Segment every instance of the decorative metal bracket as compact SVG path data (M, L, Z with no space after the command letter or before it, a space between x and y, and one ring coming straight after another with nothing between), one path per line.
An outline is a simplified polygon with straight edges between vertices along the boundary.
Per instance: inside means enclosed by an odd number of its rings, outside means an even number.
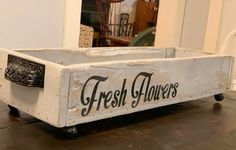
M44 85L45 65L41 64L31 61L15 56L11 55L8 55L8 60L7 67L5 70L5 79L6 79L17 84L29 87L38 87L43 88L44 86Z

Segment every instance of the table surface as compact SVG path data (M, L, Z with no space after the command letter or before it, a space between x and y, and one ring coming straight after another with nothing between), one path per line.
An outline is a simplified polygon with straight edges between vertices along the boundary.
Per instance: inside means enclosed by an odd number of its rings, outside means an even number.
M116 45L120 45L118 44L123 45L124 45L128 46L130 42L131 42L134 37L129 37L115 36L110 36L106 37L106 39L111 40L112 43Z
M222 103L217 103L211 98L207 98L205 99L172 105L132 114L84 124L78 126L80 133L79 137L76 139L66 139L60 130L34 118L22 112L18 118L11 116L6 105L0 102L0 150L32 150L54 150L62 150L73 149L90 150L94 149L99 150L122 150L128 149L141 150L159 150L198 150L202 149L211 150L231 150L236 149L236 101L225 99Z

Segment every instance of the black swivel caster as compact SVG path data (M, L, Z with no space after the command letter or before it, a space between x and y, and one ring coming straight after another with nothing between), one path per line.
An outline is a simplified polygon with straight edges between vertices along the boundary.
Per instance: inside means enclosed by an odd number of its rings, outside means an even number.
M223 101L224 97L224 95L222 94L216 94L218 95L214 95L215 100L218 101Z
M70 127L66 127L62 128L62 129L65 134L66 138L73 139L78 137L79 135L78 130L76 126L72 126Z
M8 106L10 110L10 114L16 117L19 117L20 115L19 110L16 108L10 105L8 105Z

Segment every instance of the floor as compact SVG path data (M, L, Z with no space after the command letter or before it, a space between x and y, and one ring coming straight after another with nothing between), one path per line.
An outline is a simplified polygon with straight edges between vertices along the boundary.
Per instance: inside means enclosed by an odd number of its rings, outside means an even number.
M20 117L14 117L10 115L7 106L0 102L0 150L43 150L41 149L48 150L73 150L77 149L84 150L90 150L94 149L99 150L123 150L130 149L139 150L143 149L148 150L199 150L203 149L210 150L232 150L236 149L236 101L225 99L222 103L217 103L211 98L205 99L168 106L141 112L133 114L95 122L79 125L80 133L79 137L75 139L66 139L62 131L21 112Z

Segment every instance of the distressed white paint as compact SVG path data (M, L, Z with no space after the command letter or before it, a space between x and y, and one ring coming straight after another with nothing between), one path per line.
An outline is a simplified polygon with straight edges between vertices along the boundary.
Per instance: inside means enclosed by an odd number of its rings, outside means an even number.
M220 93L224 93L229 87L230 74L232 59L228 57L220 56L202 56L198 58L171 58L163 60L159 59L151 59L133 60L121 62L108 62L84 65L82 66L77 65L72 67L71 70L70 91L68 125L72 125L80 123L92 121L110 117L134 112L157 107L190 100L195 100ZM133 101L138 99L131 96L132 85L135 77L141 72L153 73L150 86L162 85L179 83L178 92L177 96L169 99L147 102L144 102L144 95L142 95L140 102L136 108L131 107ZM81 114L81 110L88 107L83 106L81 102L81 91L88 78L95 75L109 78L107 80L99 84L98 91L96 95L96 101L92 108L91 112L85 118ZM126 104L124 107L104 109L104 101L102 101L99 110L96 110L98 103L100 92L106 92L118 90L121 90L124 79L127 79L126 84L127 93ZM87 89L85 96L90 96L93 94L91 90ZM93 89L95 85L94 81L93 84L88 84L89 88ZM140 85L143 80L139 80L138 89L136 85L136 90L140 89ZM147 81L145 83L146 86Z
M21 110L38 118L55 126L65 125L65 118L60 118L61 112L66 109L66 106L62 100L67 101L63 98L65 90L67 86L64 81L68 81L68 77L67 73L66 68L57 64L49 62L36 58L16 52L9 50L0 50L0 71L1 69L0 76L0 99L5 102L20 109ZM6 68L7 64L7 60L8 54L17 55L23 58L43 64L46 64L45 75L46 73L45 79L45 83L44 88L30 88L17 85L8 81L4 79L4 72Z
M198 51L174 48L159 49L153 48L136 48L115 48L79 49L64 50L60 49L17 50L13 51L7 50L0 50L0 99L6 103L11 105L57 127L69 126L101 119L135 112L162 106L201 98L225 92L229 89L231 81L233 57L225 55L215 55ZM45 86L43 89L26 87L14 84L4 78L4 71L7 66L7 54L13 54L26 59L46 65L45 82ZM96 110L98 101L95 101L90 113L86 116L82 116L81 111L86 107L82 105L81 93L86 81L93 76L107 77L106 81L100 81L97 92L95 96L98 100L99 93L118 90L121 90L125 78L126 80L124 88L128 91L125 100L126 104L122 107L104 109L104 99L102 99L100 109ZM135 77L141 72L151 73L150 86L157 86L161 85L172 84L169 98L165 99L161 98L157 101L144 102L144 95L141 95L139 104L134 108L130 107L132 103L136 98L130 94ZM90 96L96 83L94 79L86 85L85 91L85 98ZM134 89L137 91L144 79L142 75L137 81ZM175 90L172 86L178 84L176 96L171 96ZM147 85L147 79L144 83L145 88ZM145 93L146 89L141 92Z
M217 53L226 54L234 56L236 56L235 50L236 46L236 37L235 39L236 31L236 22L234 18L235 18L236 12L235 8L236 2L235 0L211 0L211 1L208 19L208 26L207 26L205 39L204 50L207 51ZM233 88L235 91L236 89L236 76L234 75ZM234 73L235 75L236 71L236 67L234 67Z

